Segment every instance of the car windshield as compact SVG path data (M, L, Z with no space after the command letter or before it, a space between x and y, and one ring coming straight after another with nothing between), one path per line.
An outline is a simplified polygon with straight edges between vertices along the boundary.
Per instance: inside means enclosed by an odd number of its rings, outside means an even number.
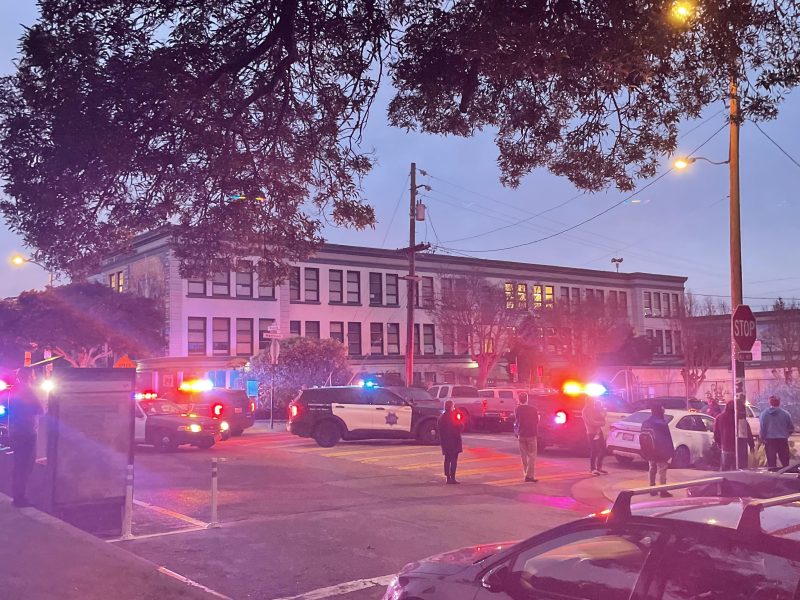
M409 388L392 386L387 388L389 390L399 396L410 401L433 401L433 398L428 391L418 388Z
M149 401L141 402L140 405L143 411L147 415L157 415L180 414L184 411L174 403L162 400L158 400L156 401Z
M651 417L651 413L648 409L647 411L640 411L632 414L623 419L624 422L633 423L642 423ZM667 423L671 422L674 418L673 415L665 414L664 420Z

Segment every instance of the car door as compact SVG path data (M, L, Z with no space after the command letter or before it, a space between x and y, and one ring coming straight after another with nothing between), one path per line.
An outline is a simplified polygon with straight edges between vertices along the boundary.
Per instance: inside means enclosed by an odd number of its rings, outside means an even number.
M604 525L577 531L525 548L502 564L493 566L484 576L474 600L627 600L641 598L640 594L649 582L641 573L650 572L646 567L652 553L658 549L660 534L647 528L629 527L624 531L613 530ZM493 580L499 584L495 589L489 589Z
M146 420L147 418L144 412L137 402L135 405L135 421L134 425L135 441L137 443L144 443L146 440Z
M699 414L690 414L682 417L678 420L671 432L673 436L673 443L677 451L680 446L684 446L690 451L690 464L702 457L704 449L709 445L708 441L709 435L713 438L713 433L709 433L704 422Z
M372 429L374 408L372 406L368 397L358 388L343 388L338 390L331 403L331 409L332 413L343 421L348 431L362 431Z
M387 390L378 388L368 392L372 399L373 413L372 429L383 431L399 431L410 433L412 421L412 407L405 402L402 398Z

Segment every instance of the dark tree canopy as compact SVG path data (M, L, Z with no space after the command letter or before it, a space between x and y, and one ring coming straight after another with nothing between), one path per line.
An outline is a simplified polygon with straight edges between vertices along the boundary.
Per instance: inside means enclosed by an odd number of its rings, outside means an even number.
M258 272L279 277L285 273L285 262L306 257L320 241L320 223L330 220L342 226L365 227L374 223L374 211L365 203L359 182L372 166L372 157L360 148L360 137L385 66L389 69L397 92L388 111L392 124L437 133L467 136L482 128L495 130L503 181L513 186L534 168L544 167L591 191L611 184L630 190L637 178L653 176L660 156L675 149L678 124L726 95L731 75L740 81L746 115L771 118L785 88L798 84L799 0L699 0L691 19L683 24L669 21L672 0L625 2L617 0L474 0L466 3L427 0L39 0L41 18L23 35L17 72L0 83L0 171L8 198L0 206L8 223L49 267L79 275L93 269L99 255L122 248L132 235L169 223L176 225L175 250L187 273L210 273L215 258L230 266L243 249L258 258Z

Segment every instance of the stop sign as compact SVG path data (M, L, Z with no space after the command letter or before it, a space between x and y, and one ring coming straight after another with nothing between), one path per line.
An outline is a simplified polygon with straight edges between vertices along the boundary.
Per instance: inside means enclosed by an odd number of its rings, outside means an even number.
M750 307L746 305L739 305L734 312L732 316L732 334L738 350L741 351L750 351L756 340L757 333L756 330L756 319Z

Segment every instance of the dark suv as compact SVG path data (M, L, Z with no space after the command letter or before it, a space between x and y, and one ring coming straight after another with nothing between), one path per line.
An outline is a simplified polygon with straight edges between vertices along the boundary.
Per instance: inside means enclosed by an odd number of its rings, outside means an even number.
M386 388L372 387L343 386L305 389L289 406L288 431L302 437L313 437L320 446L332 447L341 439L349 440L362 439L415 439L426 444L435 444L439 441L437 419L442 411L439 401L424 399L415 399L412 395L401 394Z
M736 497L705 497L654 501L630 507L631 497L697 485L698 481L688 483L622 491L610 511L558 527L519 543L471 547L412 563L403 568L390 584L383 600L413 599L418 600L622 600L798 600L800 596L800 494L753 501ZM703 480L706 484L720 481L722 477Z

